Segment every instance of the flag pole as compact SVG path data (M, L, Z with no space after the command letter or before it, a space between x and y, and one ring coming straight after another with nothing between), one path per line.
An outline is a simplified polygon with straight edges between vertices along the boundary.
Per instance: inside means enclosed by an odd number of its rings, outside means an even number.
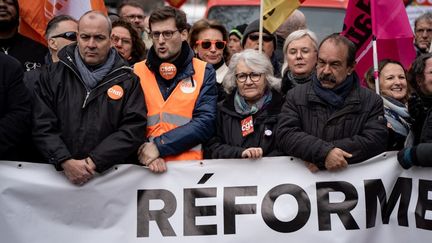
M261 54L262 52L262 45L263 39L262 41L263 29L263 20L264 4L264 0L260 0L260 6L259 23L259 40L258 45L259 43L259 49L258 49Z
M375 83L375 89L377 94L380 95L379 84L379 78L378 61L377 48L376 41L376 37L374 36L372 37L373 55L373 62L374 72L373 72Z

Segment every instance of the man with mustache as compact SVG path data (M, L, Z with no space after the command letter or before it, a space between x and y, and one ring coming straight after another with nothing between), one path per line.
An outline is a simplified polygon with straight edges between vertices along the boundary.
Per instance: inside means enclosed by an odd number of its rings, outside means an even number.
M74 184L81 185L92 179L97 172L102 173L115 164L136 162L136 151L143 141L146 127L146 111L142 89L138 78L130 67L111 46L110 35L111 29L111 22L103 13L95 11L89 11L82 16L78 23L78 35L76 44L71 44L61 49L58 55L59 61L47 66L41 73L39 80L35 83L33 121L33 140L47 162L51 163L59 170L64 170L65 176Z
M25 71L33 70L45 63L44 58L48 51L48 49L43 45L18 33L19 21L19 5L18 0L0 0L0 51L17 59L23 66Z
M359 79L354 70L355 66L355 45L345 37L337 34L332 34L324 39L319 46L318 54L317 71L313 78L312 82L297 86L289 91L280 115L278 128L276 133L279 149L288 155L297 157L305 161L308 168L313 172L320 170L338 170L346 168L348 164L359 163L385 151L387 136L386 122L384 118L383 102L380 97L368 89L360 87Z

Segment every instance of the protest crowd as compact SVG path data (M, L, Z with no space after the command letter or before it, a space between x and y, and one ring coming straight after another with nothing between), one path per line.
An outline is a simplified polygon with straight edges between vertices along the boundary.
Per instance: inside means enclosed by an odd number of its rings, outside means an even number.
M190 25L183 11L170 6L148 9L138 1L128 0L122 1L115 15L92 9L77 19L67 15L53 16L46 25L44 45L19 33L20 15L18 0L0 0L0 160L24 161L51 164L65 175L72 184L82 185L117 164L135 164L144 166L154 173L164 173L168 164L186 160L242 158L255 159L274 156L292 156L303 160L306 168L315 173L321 170L338 171L387 151L398 151L398 161L404 169L414 166L432 166L432 57L431 51L432 33L432 13L426 13L415 19L413 48L417 56L407 68L400 60L386 59L380 60L377 71L372 67L364 75L356 72L356 44L340 33L329 33L321 42L307 26L307 20L298 9L274 33L260 28L259 19L228 29L218 20L202 19Z

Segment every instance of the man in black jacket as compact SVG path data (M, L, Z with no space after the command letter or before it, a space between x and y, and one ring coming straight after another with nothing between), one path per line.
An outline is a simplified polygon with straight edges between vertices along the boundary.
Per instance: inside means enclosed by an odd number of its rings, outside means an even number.
M29 71L41 66L45 62L44 58L48 51L48 49L43 45L18 33L19 21L19 0L9 0L7 1L0 1L0 51L15 58L20 61L26 71Z
M281 113L276 136L280 150L287 154L303 159L311 171L315 171L319 169L336 170L344 168L349 164L362 162L386 150L387 130L384 115L382 99L371 91L359 86L359 80L354 71L355 65L355 45L346 38L337 34L333 34L325 38L319 47L317 73L313 77L313 81L299 86L289 91Z
M0 52L0 160L17 160L24 159L25 151L26 148L22 145L28 138L31 128L30 119L31 115L30 96L23 82L23 70L20 63L14 58Z
M110 47L110 37L111 25L109 19L101 13L92 11L83 15L79 21L78 30L78 44L72 44L62 49L59 54L60 61L49 66L41 74L40 78L35 87L35 100L33 116L34 121L33 136L36 144L45 158L59 170L63 169L68 179L75 184L83 184L92 178L96 171L103 172L115 164L129 162L128 158L136 154L138 147L144 142L146 125L146 111L142 89L138 78L113 48Z

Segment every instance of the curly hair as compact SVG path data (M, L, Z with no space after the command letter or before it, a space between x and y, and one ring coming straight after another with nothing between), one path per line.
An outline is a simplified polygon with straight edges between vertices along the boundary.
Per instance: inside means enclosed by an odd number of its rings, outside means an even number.
M127 29L131 36L132 43L132 47L131 56L132 58L129 63L133 63L132 64L145 59L147 52L146 48L144 43L139 36L137 31L132 27L131 23L124 19L120 18L112 23L112 27L122 27L126 29Z

